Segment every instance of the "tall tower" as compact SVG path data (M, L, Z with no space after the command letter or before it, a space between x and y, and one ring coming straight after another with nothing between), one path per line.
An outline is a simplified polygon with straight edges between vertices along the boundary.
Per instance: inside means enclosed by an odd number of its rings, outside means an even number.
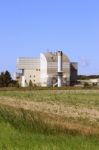
M62 59L63 55L62 51L58 51L57 53L58 61L58 87L61 87L62 86L62 82L63 70Z

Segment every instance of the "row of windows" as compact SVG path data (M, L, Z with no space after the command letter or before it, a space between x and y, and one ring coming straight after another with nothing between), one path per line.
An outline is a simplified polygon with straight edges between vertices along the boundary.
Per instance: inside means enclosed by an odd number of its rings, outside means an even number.
M40 71L40 69L36 69L36 71Z
M27 83L27 80L25 80L25 83ZM35 82L35 80L32 81ZM31 80L30 79L30 81L31 81Z
M30 79L32 77L30 74ZM33 77L35 78L35 74Z

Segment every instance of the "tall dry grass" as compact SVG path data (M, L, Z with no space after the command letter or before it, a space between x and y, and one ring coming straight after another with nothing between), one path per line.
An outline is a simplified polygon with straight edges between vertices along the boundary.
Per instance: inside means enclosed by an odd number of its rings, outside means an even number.
M26 109L21 108L17 108L6 105L1 105L0 103L0 118L4 120L5 122L9 122L12 125L19 130L24 130L32 132L37 132L45 134L74 134L91 135L99 135L99 127L95 128L92 126L82 124L80 121L75 121L68 119L60 117L61 116L53 115L53 116L50 114L38 111L24 110Z

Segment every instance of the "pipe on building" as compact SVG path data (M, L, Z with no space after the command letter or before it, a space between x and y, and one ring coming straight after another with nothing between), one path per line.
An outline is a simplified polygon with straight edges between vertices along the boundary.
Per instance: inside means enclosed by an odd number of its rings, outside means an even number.
M27 86L25 84L25 76L22 76L22 81L21 86L23 87Z
M62 59L63 55L62 51L58 51L57 53L58 59L58 87L61 87L62 85L62 80L63 72L63 68Z
M25 82L24 69L22 69L22 77L20 78L22 78L21 82L22 80L21 85L23 87L27 86L26 85Z

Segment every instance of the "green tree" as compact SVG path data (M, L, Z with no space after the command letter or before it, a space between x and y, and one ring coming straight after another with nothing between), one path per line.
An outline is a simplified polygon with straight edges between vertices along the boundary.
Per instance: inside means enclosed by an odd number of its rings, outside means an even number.
M5 85L7 88L12 81L12 78L10 73L7 71L5 73Z
M1 72L0 77L0 87L4 87L4 83L5 77L4 76L4 72Z
M29 84L29 89L32 89L33 85L32 81L30 79Z
M1 72L0 77L0 87L8 87L10 83L12 83L13 80L12 79L11 74L7 71L3 72Z

